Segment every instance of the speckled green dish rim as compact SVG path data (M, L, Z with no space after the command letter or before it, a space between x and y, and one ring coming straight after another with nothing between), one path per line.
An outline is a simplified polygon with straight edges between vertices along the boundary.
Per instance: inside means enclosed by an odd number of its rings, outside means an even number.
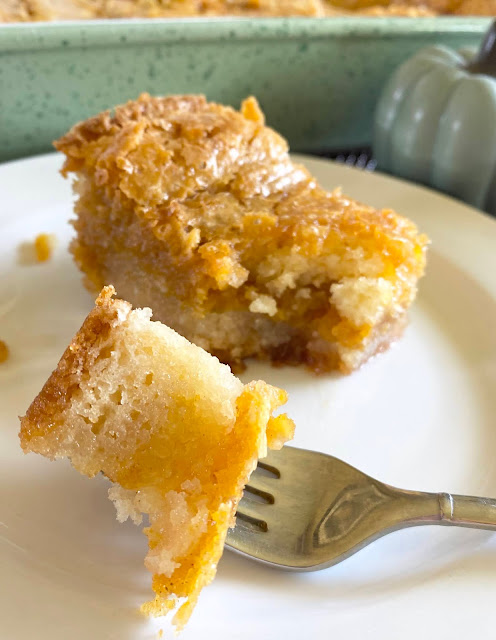
M477 46L492 18L439 17L435 18L334 17L330 18L209 18L113 20L0 25L0 161L50 150L52 142L78 121L137 96L144 91L160 95L178 93L204 93L210 99L237 107L243 98L251 94L258 98L266 114L268 123L287 137L293 150L312 152L370 144L374 109L382 87L397 66L424 46L439 44L456 48Z
M387 17L346 17L311 18L298 17L288 18L226 18L129 19L10 24L0 25L0 53L31 49L45 49L53 47L109 46L126 44L159 43L165 41L184 42L191 41L198 42L241 40L252 40L259 41L289 39L350 38L416 38L423 34L436 34L442 39L445 34L480 34L490 25L491 17L475 17L471 18L446 16L429 18Z

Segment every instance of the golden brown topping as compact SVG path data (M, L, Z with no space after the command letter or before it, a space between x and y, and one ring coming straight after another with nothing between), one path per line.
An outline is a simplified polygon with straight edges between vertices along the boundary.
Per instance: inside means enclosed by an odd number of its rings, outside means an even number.
M159 17L234 16L307 16L316 17L328 15L345 15L350 14L416 16L443 14L476 15L486 15L491 16L496 14L495 0L290 0L0 0L0 22L95 19L102 18L127 18L136 17L155 18Z
M107 112L78 125L54 145L68 156L63 171L78 171L94 176L109 202L127 209L133 209L159 242L188 268L188 282L177 281L177 293L186 296L195 295L199 304L207 291L239 288L250 277L252 283L265 294L280 293L296 284L280 280L281 259L299 256L303 259L348 254L358 250L365 260L382 251L381 264L373 266L374 276L392 276L397 266L408 260L419 276L423 268L422 247L425 241L412 223L391 211L381 211L360 204L343 196L339 190L329 193L320 187L306 169L291 162L286 141L263 123L263 115L254 97L245 101L241 111L206 101L203 96L177 96L155 99L144 93L138 100L116 108L114 115ZM333 277L337 279L351 275L355 265L348 261Z

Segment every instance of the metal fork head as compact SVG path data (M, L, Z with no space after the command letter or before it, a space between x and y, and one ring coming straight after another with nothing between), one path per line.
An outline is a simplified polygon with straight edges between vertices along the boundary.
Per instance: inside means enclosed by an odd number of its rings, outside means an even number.
M236 527L228 533L226 545L235 551L276 567L300 571L316 570L338 563L379 537L401 528L429 524L443 524L496 530L496 499L401 490L377 481L346 463L330 455L284 446L280 451L270 452L252 475L238 508Z
M278 567L296 570L314 570L338 562L357 541L345 537L348 528L364 517L364 504L374 505L385 498L376 481L342 461L327 455L285 446L281 451L272 451L261 462L251 477L238 509L235 529L229 531L226 542L229 547L241 553Z

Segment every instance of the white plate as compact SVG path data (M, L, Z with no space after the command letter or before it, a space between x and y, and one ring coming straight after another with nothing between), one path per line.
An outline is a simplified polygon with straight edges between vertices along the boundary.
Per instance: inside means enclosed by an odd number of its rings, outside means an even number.
M156 627L136 613L137 605L150 595L150 577L142 565L146 540L132 524L117 524L104 479L87 480L62 462L52 463L36 455L23 456L17 443L18 415L24 413L93 303L65 247L73 232L67 222L71 214L70 185L57 174L61 157L50 155L0 166L0 337L10 345L11 359L0 367L0 624L2 640L74 640L155 637ZM348 194L379 207L390 206L412 218L432 239L428 270L404 338L387 353L376 358L350 377L314 377L305 371L253 365L243 378L260 377L289 389L289 410L297 425L296 445L332 452L378 478L405 488L496 496L496 222L461 204L420 188L376 174L369 174L315 159L305 159L306 164L329 189L340 183ZM203 592L183 639L332 638L351 640L375 639L460 638L476 633L493 609L496 586L496 537L487 532L427 526L390 535L334 568L311 574L291 574L268 569L229 553L224 554L215 582ZM51 263L28 267L17 264L17 244L34 238L40 232L56 232L60 244Z

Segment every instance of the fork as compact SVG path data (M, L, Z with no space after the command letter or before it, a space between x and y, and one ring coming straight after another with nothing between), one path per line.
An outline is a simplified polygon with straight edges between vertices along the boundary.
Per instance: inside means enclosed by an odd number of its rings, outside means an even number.
M342 561L381 536L403 528L422 525L447 525L492 530L496 530L496 499L440 493L428 493L398 489L378 481L333 456L292 447L284 447L279 451L274 451L260 461L247 486L237 511L236 526L228 532L226 543L228 547L244 555L278 568L297 571L311 571L326 568Z

